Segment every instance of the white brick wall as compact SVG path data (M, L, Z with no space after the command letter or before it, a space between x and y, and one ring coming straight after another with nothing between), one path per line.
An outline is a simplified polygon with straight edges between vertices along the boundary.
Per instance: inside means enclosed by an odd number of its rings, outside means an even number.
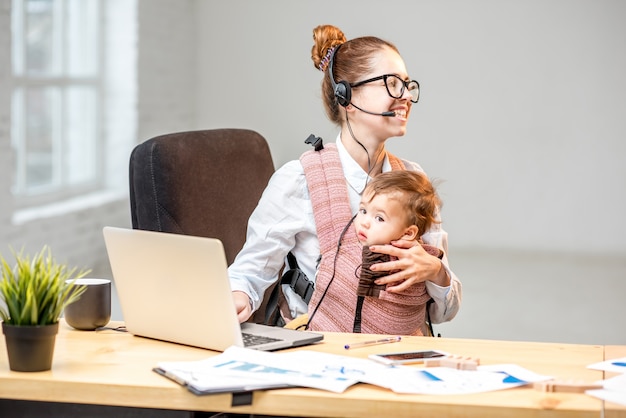
M10 75L11 67L7 64L11 62L10 39L10 10L11 0L0 0L0 64L0 107L0 245L4 242L4 232L10 220L11 214L13 208L12 199L9 198L10 188L12 180L11 176L13 172L13 162L11 153L9 132L10 128Z
M114 199L104 198L91 203L80 209L33 219L27 218L13 219L13 199L11 192L13 161L10 137L10 66L4 63L10 63L10 16L11 0L0 0L0 88L0 253L10 258L10 246L16 249L24 248L29 252L37 251L45 244L49 245L56 259L83 268L91 269L94 276L111 277L101 230L106 225L130 227L130 211L127 193L127 180L128 154L115 164L120 167L119 176L112 184L122 184L124 189ZM194 56L195 52L194 29L194 0L138 0L139 31L137 43L139 49L138 58L137 141L142 141L155 135L180 130L194 129L195 116L194 112L195 100L193 84L195 75Z
M7 242L2 251L4 255L8 244L18 250L23 247L31 253L40 249L45 245L49 246L57 260L67 262L76 267L92 270L92 275L102 277L111 277L101 232L104 225L130 226L130 218L128 200L124 198L120 198L105 202L79 210L72 210L60 215L51 216L12 225L3 236L3 242Z

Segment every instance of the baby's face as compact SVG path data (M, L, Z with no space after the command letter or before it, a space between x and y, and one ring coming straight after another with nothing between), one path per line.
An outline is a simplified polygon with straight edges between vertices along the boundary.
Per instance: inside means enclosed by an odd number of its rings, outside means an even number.
M372 198L370 194L364 194L360 204L359 210L354 222L358 240L363 245L368 245L388 244L392 241L401 238L406 230L407 217L400 203L395 195L391 194L378 194Z

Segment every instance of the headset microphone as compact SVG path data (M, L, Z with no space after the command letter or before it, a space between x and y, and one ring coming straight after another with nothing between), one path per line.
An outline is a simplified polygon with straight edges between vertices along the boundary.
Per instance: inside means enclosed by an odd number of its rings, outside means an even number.
M395 111L390 111L379 113L368 111L359 107L352 103L349 103L357 109L363 112L368 114L382 116L387 117L391 117L396 116L396 115Z

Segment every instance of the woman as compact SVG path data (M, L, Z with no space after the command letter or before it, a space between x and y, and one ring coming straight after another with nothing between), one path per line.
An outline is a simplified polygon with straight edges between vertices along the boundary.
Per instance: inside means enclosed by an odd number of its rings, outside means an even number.
M285 292L291 317L309 312L309 329L328 331L352 331L353 318L345 317L344 312L354 312L351 288L355 269L361 263L361 251L350 217L341 232L333 231L333 237L338 239L329 253L319 247L330 247L318 238L318 224L326 219L319 210L314 213L310 190L314 187L308 174L315 170L315 165L305 173L306 160L290 161L275 172L249 221L247 241L229 269L229 274L239 320L243 323L260 306L266 289L275 282L289 251L295 256L301 269L308 278L316 281L314 294L308 305L289 288ZM390 43L375 37L362 37L347 41L342 31L330 24L314 28L313 64L323 73L322 94L327 116L341 128L333 152L345 184L346 203L351 214L357 213L361 194L370 178L392 169L422 170L418 164L396 158L386 151L385 144L389 137L404 136L412 105L419 99L419 84L409 78L405 64L396 47ZM371 246L372 251L390 255L394 261L372 265L372 270L389 272L388 276L377 279L377 284L385 285L388 295L401 294L419 286L425 288L425 297L421 297L413 315L421 316L419 329L406 330L406 316L379 318L381 307L363 308L363 332L422 335L425 301L433 298L429 308L430 320L434 323L449 321L456 315L461 303L461 284L449 268L447 260L447 234L436 223L422 238L424 243L440 248L445 253L442 259L430 255L415 241ZM336 213L335 206L326 209L328 214Z

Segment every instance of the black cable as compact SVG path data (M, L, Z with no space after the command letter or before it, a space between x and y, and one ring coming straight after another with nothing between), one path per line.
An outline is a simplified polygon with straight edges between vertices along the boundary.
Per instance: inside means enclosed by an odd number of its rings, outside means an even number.
M96 332L109 330L113 331L122 332L128 332L125 325L120 325L122 326L114 327L109 327L105 326L96 328L95 330Z
M336 272L336 268L338 256L341 246L341 242L351 224L352 224L357 215L355 214L346 225L342 231L338 240L336 253L333 262L333 268L331 278L328 283L319 301L308 320L305 326L305 330L309 329L310 324L320 306L328 291L330 286L334 280Z
M369 181L370 175L374 168L371 163L370 155L366 147L357 139L352 130L351 125L349 121L348 113L346 111L346 122L351 136L355 142L363 148L367 155L368 167L364 188L358 194L362 194ZM379 156L382 151L375 156L375 163Z
M353 133L350 122L349 121L348 114L346 111L346 121L349 131L350 134L354 141L362 147L366 153L368 162L368 168L367 175L369 176L373 168L371 165L371 161L369 153L366 147L357 139ZM366 180L366 185L367 183L367 178Z

